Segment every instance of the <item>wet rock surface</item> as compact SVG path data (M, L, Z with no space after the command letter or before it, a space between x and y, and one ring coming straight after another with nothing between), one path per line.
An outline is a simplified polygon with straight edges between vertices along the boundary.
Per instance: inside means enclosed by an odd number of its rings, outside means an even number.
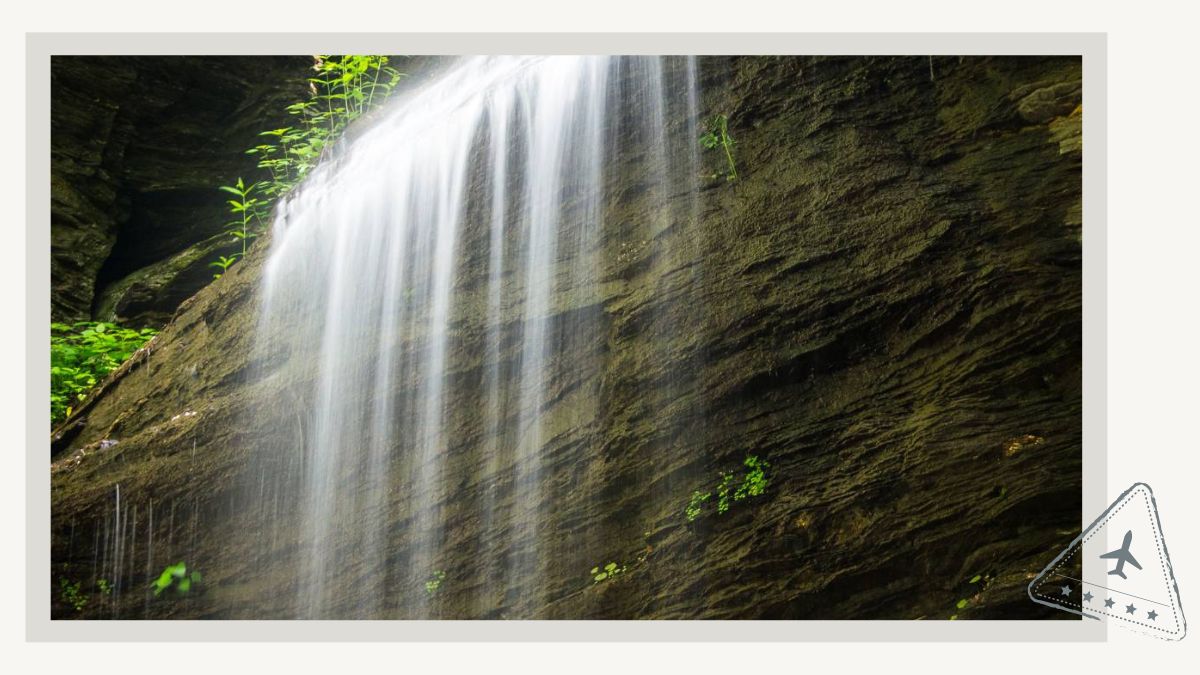
M701 59L703 115L728 114L741 181L710 180L694 208L683 194L659 204L615 163L602 243L607 263L588 295L562 284L555 295L556 321L591 316L599 335L579 352L595 369L561 367L546 391L545 507L489 527L477 515L485 495L510 509L523 489L510 462L489 462L479 396L486 330L479 312L483 266L465 266L456 283L462 309L454 316L444 484L435 488L391 482L385 560L369 560L347 547L331 582L338 590L335 617L358 617L369 575L384 574L393 593L371 600L373 618L519 618L1068 618L1026 599L1027 581L1076 534L1081 518L1081 307L1080 62L1078 58L713 57ZM302 419L286 428L255 423L298 405L289 390L267 390L260 377L281 365L251 359L264 241L245 263L182 304L168 326L59 429L51 474L55 617L253 618L290 616L298 592L285 572L300 563L305 537L284 516L270 525L246 507L265 478L255 450L286 435L302 448L308 432ZM771 462L766 491L689 521L685 514L692 493L716 490L722 472L740 473L748 453ZM443 538L438 570L410 569L413 492L438 500ZM186 597L154 597L148 588L164 566L182 560L204 573L204 584ZM105 575L116 591L96 594L80 613L59 600L59 579L74 580L91 592ZM492 554L522 541L515 528L536 528L543 564L534 569L513 569L523 550ZM488 236L484 223L468 221L461 246ZM611 561L625 571L597 583L590 571ZM437 571L445 573L435 594L423 585Z
M228 210L216 187L254 171L255 160L243 152L255 142L259 131L287 121L284 106L304 96L307 57L125 56L57 56L51 59L52 319L67 322L91 319L102 294L130 275L174 257L225 230ZM128 303L108 302L120 310L101 319L118 318L131 325L163 325L181 300L197 292L212 276L143 274L138 287L145 290L152 279L155 285Z

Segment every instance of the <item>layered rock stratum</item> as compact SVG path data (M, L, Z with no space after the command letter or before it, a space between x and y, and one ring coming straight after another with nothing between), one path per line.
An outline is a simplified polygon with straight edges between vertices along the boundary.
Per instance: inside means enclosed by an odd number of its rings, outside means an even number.
M411 570L404 495L416 487L395 482L384 561L363 561L349 550L329 582L338 592L332 615L351 619L362 604L367 570L384 569L391 592L373 602L375 618L1035 618L1067 616L1029 602L1024 586L1077 532L1081 514L1081 62L1075 57L711 57L701 59L703 111L728 115L740 179L707 181L689 221L647 232L654 211L693 212L679 203L653 204L635 179L623 184L619 158L602 238L606 253L595 305L580 305L569 288L554 297L559 320L587 312L599 328L584 369L561 368L547 391L544 473L548 504L515 520L544 532L537 571L508 568L485 555L516 539L504 527L488 527L475 515L486 494L511 507L516 490L510 465L488 463L479 399L486 327L467 301L451 321L445 493L439 566L445 578L432 598L423 584L433 570ZM285 526L270 531L242 504L259 480L256 448L279 439L279 427L254 423L301 405L286 391L267 389L263 375L284 364L254 361L256 306L266 240L245 262L180 305L167 327L54 432L50 476L55 617L268 618L291 616L297 588L276 571L300 564L303 534ZM737 471L748 454L771 462L766 493L689 522L685 514L693 490L711 490L720 472ZM186 597L154 597L148 588L164 566L183 559L205 581ZM60 579L79 582L92 599L78 612L59 597ZM463 298L480 292L481 267L465 266L454 286ZM597 584L589 570L612 561L625 572ZM467 219L462 247L487 236L484 223ZM91 199L92 219L112 218L112 201ZM74 312L86 302L62 300L62 312ZM288 429L304 445L304 423ZM95 591L102 577L119 592Z

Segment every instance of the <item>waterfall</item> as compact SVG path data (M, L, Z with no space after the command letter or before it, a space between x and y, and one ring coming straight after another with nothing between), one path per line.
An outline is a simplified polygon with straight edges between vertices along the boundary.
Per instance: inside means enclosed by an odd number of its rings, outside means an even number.
M297 596L287 604L296 617L432 617L438 588L422 586L442 572L442 553L456 537L448 518L477 519L487 540L473 544L483 573L470 582L479 616L506 606L514 616L531 616L549 600L546 584L528 583L517 598L509 579L551 576L555 549L566 546L549 517L561 489L546 480L547 445L566 428L587 430L600 413L586 404L551 414L551 401L567 395L599 401L602 287L612 275L602 244L615 171L626 173L656 201L689 192L682 208L661 209L634 230L639 247L676 223L696 220L697 72L692 57L464 57L406 95L315 171L279 208L263 273L255 359L271 397L251 424L272 430L272 444L256 449L256 483L250 511L265 572L292 575ZM457 490L469 480L483 485L479 498L465 504ZM292 559L276 547L282 531L301 544Z

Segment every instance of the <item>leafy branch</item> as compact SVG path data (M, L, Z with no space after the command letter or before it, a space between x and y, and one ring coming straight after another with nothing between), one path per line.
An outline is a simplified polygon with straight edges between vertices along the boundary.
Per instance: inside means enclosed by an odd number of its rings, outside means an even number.
M75 406L83 401L100 380L114 370L157 334L152 328L137 329L123 328L111 323L81 322L71 325L52 323L50 340L51 364L51 422L56 423L69 417Z
M743 465L746 470L734 489L734 475L730 472L720 471L720 481L716 488L716 510L719 515L728 512L733 502L737 502L764 494L769 482L767 474L770 464L756 456L751 455L744 458ZM694 490L685 511L685 515L688 522L694 521L702 515L706 504L713 496L713 491Z
M706 131L700 138L701 145L707 149L714 150L719 148L723 150L727 163L726 179L731 182L739 180L732 150L735 142L728 132L728 119L726 115L720 114L711 118L705 123Z
M257 167L266 171L266 176L247 185L241 177L233 186L220 186L221 190L237 197L228 201L231 211L238 219L230 222L227 233L242 244L242 253L229 257L222 257L209 265L220 270L213 278L220 278L231 264L247 256L249 242L264 229L275 202L301 183L352 122L384 104L405 75L388 64L388 57L380 55L315 55L312 68L316 74L308 78L308 99L288 105L284 110L297 121L292 125L259 132L261 141L245 153L259 157Z

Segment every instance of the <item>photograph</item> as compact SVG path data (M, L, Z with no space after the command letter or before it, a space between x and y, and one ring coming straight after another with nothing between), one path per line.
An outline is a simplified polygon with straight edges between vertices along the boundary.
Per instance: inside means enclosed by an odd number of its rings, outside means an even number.
M152 50L52 53L37 75L48 96L48 148L30 141L36 181L49 238L49 326L49 399L29 400L35 445L29 460L50 517L29 522L49 560L30 571L51 624L124 620L862 620L1084 624L1091 618L1038 600L1034 581L1097 514L1084 504L1084 243L1104 236L1084 215L1084 94L1102 81L1085 78L1082 51L773 54L646 51L428 54L151 53ZM1113 556L1157 565L1143 535L1112 533ZM44 373L44 336L30 346L32 372Z

